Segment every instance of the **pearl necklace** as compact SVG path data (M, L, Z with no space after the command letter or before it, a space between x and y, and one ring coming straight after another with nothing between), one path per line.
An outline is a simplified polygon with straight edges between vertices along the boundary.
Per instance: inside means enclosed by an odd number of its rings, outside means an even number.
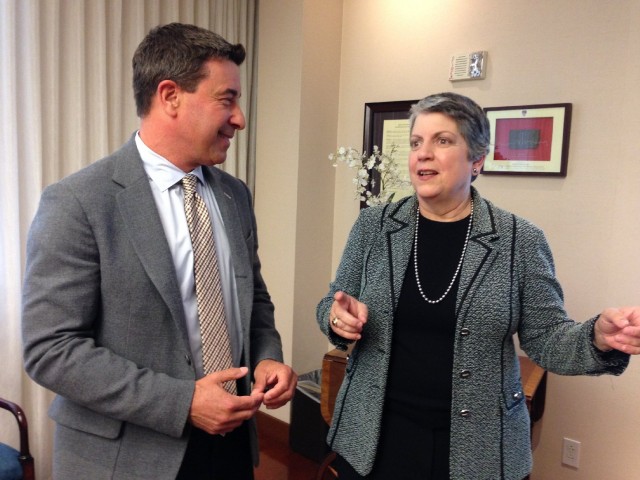
M414 268L417 285L422 298L428 303L432 304L436 304L442 301L450 291L460 271L470 236L473 218L474 208L473 198L471 198L470 209L470 217L465 240L460 259L452 279L443 295L436 300L432 300L427 297L423 291L419 277L418 268L418 227L420 216L419 204L417 209L414 240Z

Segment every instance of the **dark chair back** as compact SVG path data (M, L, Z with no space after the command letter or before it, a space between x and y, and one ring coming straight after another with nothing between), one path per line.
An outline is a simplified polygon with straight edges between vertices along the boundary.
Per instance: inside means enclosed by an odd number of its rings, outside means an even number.
M20 444L19 450L16 450L9 446L0 443L0 453L2 461L6 458L8 463L14 461L18 464L13 470L10 464L6 465L7 471L21 472L23 476L11 477L26 480L35 480L34 460L29 451L28 426L26 415L20 406L6 399L0 398L0 408L11 412L17 422L19 430ZM0 465L1 470L5 465Z

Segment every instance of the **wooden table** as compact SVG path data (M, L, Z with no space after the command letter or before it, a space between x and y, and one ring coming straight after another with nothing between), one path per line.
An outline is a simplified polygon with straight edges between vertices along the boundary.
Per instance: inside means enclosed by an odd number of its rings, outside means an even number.
M321 385L321 413L325 421L329 424L331 423L336 397L344 377L347 360L347 352L335 349L324 355L322 366Z
M336 397L344 376L348 353L340 350L335 349L324 355L322 367L321 404L321 412L325 421L330 425L335 404ZM523 388L532 424L540 419L543 415L546 392L546 371L524 356L519 356Z

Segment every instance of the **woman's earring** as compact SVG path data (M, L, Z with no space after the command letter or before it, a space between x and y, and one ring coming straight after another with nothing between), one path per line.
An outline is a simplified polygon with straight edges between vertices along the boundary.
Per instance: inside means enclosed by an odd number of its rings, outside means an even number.
M473 174L476 175L478 174L478 170L477 168L473 168Z

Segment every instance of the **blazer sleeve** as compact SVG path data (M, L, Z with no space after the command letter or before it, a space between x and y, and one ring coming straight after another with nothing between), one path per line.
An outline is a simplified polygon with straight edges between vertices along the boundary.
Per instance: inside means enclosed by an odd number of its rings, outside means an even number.
M597 317L582 323L570 319L564 307L563 294L561 287L556 277L552 254L542 231L525 221L520 220L516 222L515 243L515 260L519 277L520 307L521 312L519 334L520 344L529 357L544 368L558 374L569 375L598 375L607 373L619 375L624 371L629 361L629 355L616 351L605 353L598 351L593 344L593 327Z
M178 438L184 430L194 389L194 379L185 374L181 378L149 365L138 364L127 357L128 328L137 328L134 318L115 318L104 305L102 291L101 265L107 265L110 259L100 257L106 253L99 251L96 231L106 227L91 220L98 212L92 207L88 209L79 199L74 188L67 181L45 188L28 236L22 319L23 349L26 372L38 383L76 405L101 415L104 420L131 422ZM155 339L156 332L145 329L150 342L176 342L175 338ZM100 236L123 242L123 237L108 228ZM145 316L152 318L161 311L145 306ZM156 365L168 365L174 358L158 358ZM106 339L103 333L108 321L113 333ZM144 305L145 298L132 298L136 305ZM127 305L123 299L118 304Z
M327 336L330 342L340 350L346 350L352 342L337 335L331 329L329 323L329 313L334 300L335 292L342 291L359 300L360 294L364 288L364 267L374 236L381 230L375 226L380 225L383 209L379 207L370 207L361 211L350 232L334 279L330 284L328 293L319 303L316 310L316 318L321 331Z

